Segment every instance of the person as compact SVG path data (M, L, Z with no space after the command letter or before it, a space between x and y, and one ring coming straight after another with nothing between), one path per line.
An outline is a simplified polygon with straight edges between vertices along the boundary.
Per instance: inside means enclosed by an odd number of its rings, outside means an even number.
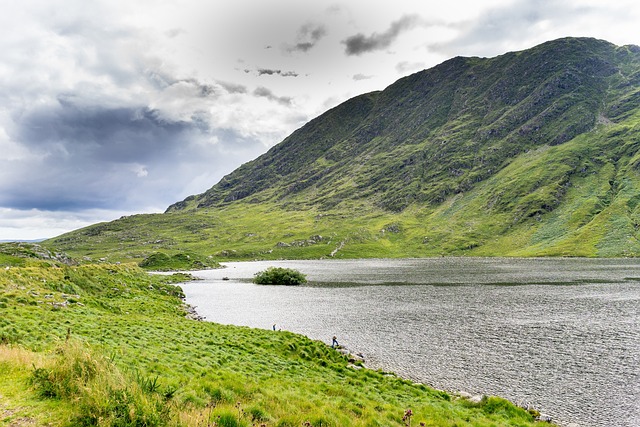
M337 340L337 337L335 336L333 336L332 341L332 348L334 348L338 346L339 346L339 344Z
M274 322L273 327L273 331L276 331L276 325Z

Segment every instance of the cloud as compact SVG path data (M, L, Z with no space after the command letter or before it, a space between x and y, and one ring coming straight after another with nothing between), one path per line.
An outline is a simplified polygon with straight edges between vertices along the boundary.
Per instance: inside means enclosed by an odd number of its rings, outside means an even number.
M407 74L414 71L421 70L426 68L426 64L422 62L415 62L403 61L397 64L396 65L396 70L401 74Z
M136 163L135 163L130 166L131 171L135 173L137 177L144 177L148 176L148 172L147 168L143 165Z
M254 90L253 94L258 97L268 98L270 101L274 101L284 105L291 105L293 101L290 97L279 97L273 94L273 93L270 89L263 87L259 87Z
M371 75L365 75L360 73L358 74L353 75L352 79L356 81L367 80L373 78L373 76Z
M296 38L297 42L293 45L287 45L286 50L290 52L307 52L313 48L321 39L327 35L327 30L325 26L321 24L308 23L299 28Z
M193 140L205 138L208 129L199 122L174 122L163 119L157 112L144 107L124 107L116 108L80 105L61 99L58 105L43 107L28 113L18 119L13 130L9 135L12 140L20 141L28 154L18 161L6 162L2 167L11 172L10 179L1 185L0 206L16 209L27 209L31 208L54 211L79 209L88 207L101 208L123 204L135 190L134 180L142 178L150 178L155 173L154 180L163 179L158 176L169 157L175 160L182 160L184 150L188 150ZM168 176L173 174L168 170Z
M113 109L91 108L87 110L78 109L73 106L63 106L53 111L40 111L31 114L16 126L26 153L18 160L0 160L2 175L0 182L0 206L15 210L35 209L45 212L79 212L98 209L139 211L162 210L181 197L202 191L233 169L235 164L250 160L265 149L260 140L250 135L243 136L233 129L212 128L199 122L172 122L164 120L155 112L145 108L135 109L125 108ZM196 180L201 187L192 185Z
M297 77L300 75L299 74L293 71L287 71L283 72L282 70L278 69L277 69L258 68L256 71L258 76L268 75L270 76L274 75L278 75L284 77ZM250 72L250 70L245 70L245 72Z
M114 220L122 216L137 213L133 211L90 209L82 211L70 212L56 212L33 209L18 210L0 207L0 238L4 240L36 240L53 237L74 229L78 229L99 222Z
M261 68L257 70L257 74L260 76L265 75L278 75L282 73L282 70L268 69Z
M241 84L225 82L219 81L218 84L222 86L229 94L243 94L247 93L247 87Z
M205 97L213 95L219 95L221 90L212 84L201 82L195 78L189 77L177 78L162 70L154 69L147 69L144 73L148 82L152 85L159 91L174 90L174 89L181 90L186 94L184 95ZM217 84L226 90L229 90L223 84Z
M170 38L174 38L187 33L185 30L178 28L173 28L175 29L171 29L165 32L165 35Z
M450 40L431 43L429 49L434 52L440 52L447 56L460 55L476 56L479 52L488 57L515 50L527 48L543 42L566 36L594 36L593 32L602 33L598 38L611 39L606 32L616 33L625 28L627 19L626 14L632 14L628 4L618 3L599 4L598 2L563 2L555 0L538 0L533 2L528 0L517 0L493 7L484 11L472 21L462 21L450 25L457 30L458 35Z
M406 15L391 24L390 28L380 34L374 33L368 37L361 33L349 37L341 42L346 46L345 51L347 55L359 55L372 51L385 49L391 45L402 32L409 30L421 24L422 21L418 15Z
M36 110L23 117L19 123L19 131L13 138L44 152L47 156L54 155L50 147L64 146L66 152L81 152L101 161L122 161L133 158L137 159L152 158L162 153L168 146L173 144L195 127L194 123L165 121L158 112L151 110L147 107L126 107L114 108L81 105L61 98L58 106Z

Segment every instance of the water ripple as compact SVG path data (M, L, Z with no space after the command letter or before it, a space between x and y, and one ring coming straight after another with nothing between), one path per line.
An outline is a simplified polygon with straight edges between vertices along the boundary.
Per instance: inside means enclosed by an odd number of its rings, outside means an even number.
M195 273L207 279L183 285L189 303L197 306L200 314L215 322L266 328L275 323L280 327L328 342L334 334L349 348L365 353L369 366L385 369L438 388L499 395L516 402L526 402L553 416L557 422L582 426L611 426L630 427L640 425L640 284L640 269L633 260L439 258L423 260L306 261L230 263L227 269ZM305 273L313 283L309 286L289 288L253 285L247 282L255 272L274 265L296 268Z

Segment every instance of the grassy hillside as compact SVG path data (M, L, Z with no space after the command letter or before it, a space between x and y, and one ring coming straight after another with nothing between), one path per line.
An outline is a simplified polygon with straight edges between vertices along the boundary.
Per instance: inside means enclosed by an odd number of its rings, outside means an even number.
M345 202L338 208L331 209L287 207L274 202L254 203L240 201L220 207L153 215L137 215L89 227L57 238L50 242L74 255L88 255L94 258L106 257L111 260L141 259L156 251L174 252L191 251L218 259L258 259L344 257L417 257L447 255L518 256L638 256L640 252L638 225L640 221L639 201L640 187L638 142L640 138L640 115L636 114L624 125L602 124L589 133L557 146L544 146L520 155L498 173L475 186L473 190L451 196L437 206L411 206L400 212L390 212L375 206L368 200Z
M385 373L350 365L346 358L325 344L291 333L219 325L187 319L181 291L173 282L188 279L184 276L149 276L133 264L94 264L70 266L51 261L33 261L29 266L2 268L0 278L0 425L7 426L302 426L395 426L410 425L402 418L411 408L413 425L442 426L534 426L532 415L499 398L489 397L476 404Z
M241 166L209 190L172 205L164 215L138 215L68 233L45 243L70 253L113 260L142 259L159 250L171 255L189 251L219 259L354 257L416 257L442 255L535 256L636 256L640 253L638 208L640 119L640 48L633 46L618 47L601 40L567 38L546 43L531 49L491 58L457 58L400 80L383 91L355 97L308 123L258 159Z

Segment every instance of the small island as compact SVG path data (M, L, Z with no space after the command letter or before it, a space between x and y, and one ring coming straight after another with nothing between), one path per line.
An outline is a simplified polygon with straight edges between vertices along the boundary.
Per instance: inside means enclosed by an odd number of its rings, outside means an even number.
M276 285L293 286L305 284L307 280L305 275L298 271L293 269L278 267L269 267L267 270L256 273L254 277L254 283L264 285Z

